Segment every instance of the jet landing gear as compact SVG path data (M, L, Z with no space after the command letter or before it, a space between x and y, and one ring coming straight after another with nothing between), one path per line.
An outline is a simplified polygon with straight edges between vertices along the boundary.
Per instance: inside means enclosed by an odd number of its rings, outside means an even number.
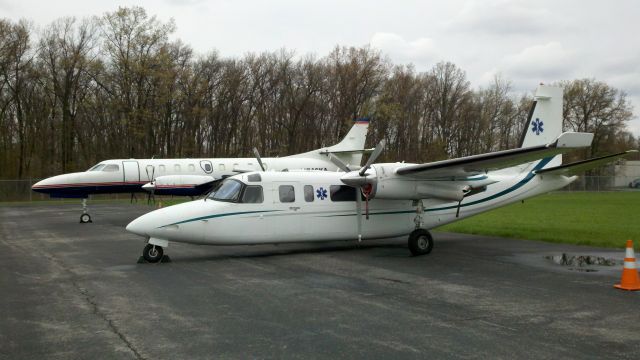
M82 207L83 213L80 217L80 223L90 223L92 222L91 217L88 213L87 204L87 199L82 199Z
M422 229L416 229L409 235L408 242L408 246L413 256L425 255L430 253L432 250L434 245L434 241L429 231Z

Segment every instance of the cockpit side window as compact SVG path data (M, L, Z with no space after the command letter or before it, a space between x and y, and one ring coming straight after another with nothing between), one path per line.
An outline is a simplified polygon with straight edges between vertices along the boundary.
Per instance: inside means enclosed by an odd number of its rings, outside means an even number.
M94 166L87 171L99 171L107 165L104 164L98 164Z
M213 192L209 196L210 199L221 201L233 202L237 202L239 198L243 185L240 181L229 179L223 181L219 187Z
M246 186L243 193L241 203L262 203L264 199L263 198L263 190L262 186L256 185L252 185L250 186Z
M109 172L114 172L119 171L119 166L116 164L107 164L102 170L102 171Z

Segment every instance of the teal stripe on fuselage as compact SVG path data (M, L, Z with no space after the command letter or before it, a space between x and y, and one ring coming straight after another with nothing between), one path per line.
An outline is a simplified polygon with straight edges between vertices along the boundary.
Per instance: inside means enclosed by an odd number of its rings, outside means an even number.
M158 227L161 228L169 226L182 224L196 221L229 216L238 215L249 214L262 213L282 211L283 210L265 210L263 211L253 211L235 212L211 215L194 218L177 222Z
M492 200L512 192L523 186L529 182L535 175L535 171L539 170L548 164L554 157L549 157L541 160L526 176L526 177L511 187L500 192L482 199L458 205L447 206L445 207L425 209L426 212L430 212L443 210L456 209L459 207L463 207L475 205L481 203Z

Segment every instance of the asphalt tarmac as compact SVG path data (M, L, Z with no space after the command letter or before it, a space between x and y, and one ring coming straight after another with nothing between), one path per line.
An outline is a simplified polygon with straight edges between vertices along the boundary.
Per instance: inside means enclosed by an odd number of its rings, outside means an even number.
M337 358L393 359L414 358L593 358L640 359L640 292L624 292L611 287L618 281L622 265L570 269L552 263L543 256L566 253L583 255L594 254L622 260L624 251L467 235L434 233L435 247L430 256L410 257L404 238L366 242L359 246L354 242L242 247L213 247L173 244L166 251L173 262L158 264L137 264L145 241L123 230L127 223L151 208L123 203L91 205L93 224L79 224L80 205L0 206L0 358L15 359L116 359Z

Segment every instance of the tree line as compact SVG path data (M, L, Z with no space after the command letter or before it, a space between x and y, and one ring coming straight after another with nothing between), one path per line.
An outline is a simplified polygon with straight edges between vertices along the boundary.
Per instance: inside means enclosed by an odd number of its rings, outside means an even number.
M532 94L514 95L509 81L498 76L488 87L473 89L464 71L451 62L439 62L426 72L419 72L411 65L393 65L380 51L367 47L335 47L326 57L300 56L286 49L234 58L223 57L215 51L199 55L180 40L169 40L176 27L173 22L162 22L139 7L128 7L87 19L61 18L37 32L28 21L0 20L0 178L10 179L48 176L59 173L84 170L98 161L111 158L180 157L222 157L251 156L254 145L265 156L288 155L335 143L347 132L355 118L369 117L371 121L368 144L373 145L383 138L388 142L382 161L431 161L517 147L532 101ZM560 82L565 88L564 122L567 130L595 132L594 145L584 156L637 147L637 140L626 129L626 123L635 116L624 92L592 78Z

